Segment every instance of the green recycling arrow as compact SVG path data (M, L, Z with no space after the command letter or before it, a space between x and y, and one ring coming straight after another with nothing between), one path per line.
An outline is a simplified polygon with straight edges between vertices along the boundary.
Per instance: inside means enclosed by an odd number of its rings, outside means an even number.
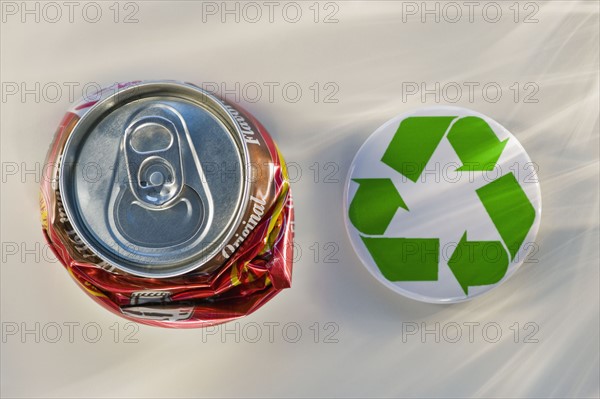
M481 118L472 116L468 116L457 120L452 126L448 135L448 139L463 164L457 171L488 171L493 170L508 140L500 141L489 125Z
M418 116L416 117L408 117L401 122L393 138L383 156L381 161L412 181L416 182L427 164L444 135L450 124L457 117L451 116Z
M393 183L389 178L375 178L371 179L354 179L352 180L360 185L349 207L349 217L353 225L362 233L372 235L382 235L393 218L399 207L409 210L407 206L401 197Z
M479 197L510 253L513 260L526 237L535 220L535 210L528 198L516 179L513 173L511 172L476 190Z
M360 236L379 269L385 278L390 281L436 281L438 277L439 243L439 239L396 238L374 237L368 237Z
M506 273L509 263L508 256L501 242L497 241L467 241L467 233L466 230L448 262L448 265L462 288L465 294L468 295L468 287L473 286L490 285L499 282Z
M388 281L437 281L439 264L439 238L372 237L382 236L399 208L409 210L390 178L362 178L353 180L359 187L349 207L349 219L359 232L362 240L377 267ZM515 258L535 220L537 213L513 173L509 173L476 190L478 196L503 241L468 241L466 230L447 264L467 296L469 287L495 284L505 276L511 259ZM456 171L488 171L494 169L509 139L500 141L493 130L484 119L473 116L417 116L404 119L399 125L381 160L384 163L413 182L417 182L437 147L446 134L449 142L463 164Z

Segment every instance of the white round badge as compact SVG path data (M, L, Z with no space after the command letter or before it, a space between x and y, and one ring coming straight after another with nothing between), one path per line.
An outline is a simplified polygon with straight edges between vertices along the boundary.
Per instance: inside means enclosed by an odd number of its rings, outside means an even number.
M360 148L351 165L345 189L344 206L346 227L354 249L367 269L382 283L396 292L417 300L435 303L451 303L464 301L484 293L508 279L536 247L534 240L539 227L541 212L541 198L536 166L516 138L498 123L482 114L463 108L439 106L419 110L396 117L377 129Z

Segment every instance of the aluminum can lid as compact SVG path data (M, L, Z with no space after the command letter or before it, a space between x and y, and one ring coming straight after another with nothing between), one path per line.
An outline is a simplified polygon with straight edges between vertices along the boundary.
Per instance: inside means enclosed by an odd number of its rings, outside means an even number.
M101 258L122 271L145 277L171 277L201 268L219 252L235 231L248 200L248 151L237 123L220 101L198 87L183 83L162 81L141 83L121 90L95 104L78 122L66 144L60 164L59 188L66 213L80 239Z

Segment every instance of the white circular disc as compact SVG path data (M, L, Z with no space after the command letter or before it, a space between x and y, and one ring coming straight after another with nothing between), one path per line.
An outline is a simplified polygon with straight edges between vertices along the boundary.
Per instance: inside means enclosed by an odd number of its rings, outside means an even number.
M541 217L541 196L536 166L516 138L502 126L485 115L459 107L438 106L422 109L395 117L376 130L359 149L350 168L344 194L345 223L352 245L364 265L381 283L398 293L413 299L433 303L451 303L465 301L484 293L507 280L521 265L528 254L537 251L535 241Z

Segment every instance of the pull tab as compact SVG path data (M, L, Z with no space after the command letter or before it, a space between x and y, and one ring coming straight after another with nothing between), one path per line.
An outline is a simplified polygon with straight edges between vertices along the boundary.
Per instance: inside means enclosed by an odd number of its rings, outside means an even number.
M131 191L138 200L150 207L159 207L177 197L181 194L184 184L181 150L179 139L180 135L176 126L172 121L161 116L144 116L135 120L126 128L124 138L124 152Z
M119 256L126 254L128 258L147 267L152 266L168 269L173 261L195 253L211 230L214 217L214 204L209 186L185 120L179 109L169 104L162 103L143 106L123 124L119 158L115 170L113 187L107 206L108 222L111 234L121 249ZM118 179L119 174L126 175L126 179Z

